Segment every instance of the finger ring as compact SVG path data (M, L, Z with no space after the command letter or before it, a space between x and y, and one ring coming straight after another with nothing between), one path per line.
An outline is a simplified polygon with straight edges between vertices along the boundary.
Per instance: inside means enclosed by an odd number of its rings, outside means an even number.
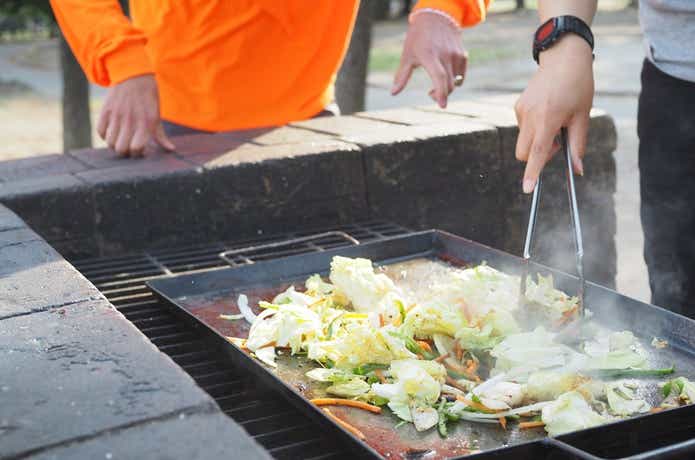
M456 75L454 78L454 85L456 86L460 86L463 84L464 78L462 75Z

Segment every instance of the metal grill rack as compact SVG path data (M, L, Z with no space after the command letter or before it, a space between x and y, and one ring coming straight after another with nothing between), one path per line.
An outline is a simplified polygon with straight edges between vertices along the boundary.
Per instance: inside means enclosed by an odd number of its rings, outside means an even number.
M352 458L351 453L335 438L323 430L274 392L261 387L252 379L242 375L220 353L216 353L197 331L193 330L178 319L146 287L145 282L175 274L217 269L228 266L218 255L224 251L291 239L328 231L342 231L362 242L408 233L407 228L380 220L329 228L320 228L300 232L256 238L243 241L221 242L161 250L156 250L115 257L72 260L73 265L99 289L117 309L147 336L163 352L167 354L196 380L198 384L216 400L224 412L238 423L276 459L293 459L334 460ZM339 236L331 236L320 240L235 255L234 261L239 264L350 245L349 241Z

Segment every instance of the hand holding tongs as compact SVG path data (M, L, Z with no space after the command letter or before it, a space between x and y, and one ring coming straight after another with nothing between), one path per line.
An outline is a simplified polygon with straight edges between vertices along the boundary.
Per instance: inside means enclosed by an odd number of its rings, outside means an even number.
M572 156L568 141L567 129L563 127L560 134L560 143L565 157L568 194L571 218L571 225L574 235L576 254L576 266L579 279L579 283L577 295L578 301L578 309L580 318L585 317L584 301L585 283L583 265L583 248L581 227L577 202L573 170L572 165ZM520 302L524 302L525 298L528 273L531 256L531 250L537 218L538 205L540 200L541 188L541 175L538 180L535 188L533 192L530 212L523 254L524 264L520 288Z

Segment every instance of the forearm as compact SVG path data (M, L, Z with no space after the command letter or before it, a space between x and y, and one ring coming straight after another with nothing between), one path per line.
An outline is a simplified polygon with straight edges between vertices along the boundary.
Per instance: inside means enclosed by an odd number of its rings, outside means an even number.
M552 17L564 15L570 15L578 17L588 24L592 23L597 7L597 0L538 0L538 10L541 23L546 21Z

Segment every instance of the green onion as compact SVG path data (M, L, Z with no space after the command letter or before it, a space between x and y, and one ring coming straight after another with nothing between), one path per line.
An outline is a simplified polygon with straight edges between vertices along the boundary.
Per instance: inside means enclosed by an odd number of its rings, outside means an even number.
M403 304L400 300L397 300L396 302L398 306L401 318L401 321L404 322L406 318L406 313L405 308Z
M361 365L353 369L353 373L357 375L366 375L378 369L388 369L389 365L373 363Z
M446 421L447 423L447 417L445 412L446 402L446 398L441 398L439 405L437 409L439 418L438 423L438 431L441 437L446 437L448 436Z
M602 369L589 372L592 374L600 378L638 377L644 377L668 375L675 372L675 366L671 366L670 368L652 369L639 369L635 368L619 369Z
M671 393L673 382L674 381L669 381L662 387L662 391L663 397L668 397Z

